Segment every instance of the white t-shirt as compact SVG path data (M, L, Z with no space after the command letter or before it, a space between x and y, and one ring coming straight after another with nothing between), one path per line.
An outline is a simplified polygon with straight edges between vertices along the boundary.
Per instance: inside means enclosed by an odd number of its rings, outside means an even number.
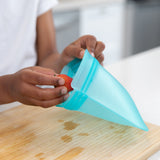
M0 0L0 76L2 75L14 73L19 70L26 67L33 66L36 64L36 60L37 56L35 48L36 32L36 23L37 17L44 13L55 6L57 4L57 0Z

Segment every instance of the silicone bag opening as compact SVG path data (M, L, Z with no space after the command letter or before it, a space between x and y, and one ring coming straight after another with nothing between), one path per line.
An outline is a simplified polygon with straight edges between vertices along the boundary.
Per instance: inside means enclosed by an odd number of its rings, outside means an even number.
M69 93L70 95L68 99L63 103L56 106L63 107L69 110L73 110L78 111L85 113L110 121L124 125L136 127L146 131L148 131L148 129L141 117L136 107L136 106L131 97L126 90L108 71L103 68L95 58L91 56L87 49L84 56L82 60L76 59L71 62L66 66L62 70L61 74L65 74L73 78L72 84L71 85L74 90Z

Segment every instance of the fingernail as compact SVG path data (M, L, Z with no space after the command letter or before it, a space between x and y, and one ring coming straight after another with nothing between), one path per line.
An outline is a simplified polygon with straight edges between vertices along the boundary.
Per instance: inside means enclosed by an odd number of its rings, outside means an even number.
M84 55L84 51L83 49L80 53L80 56L83 57Z
M62 90L61 88L61 94L63 95L67 93L67 88L63 88Z
M94 58L95 56L93 52L92 51L91 54Z
M93 49L92 47L91 52L94 52L94 48Z
M66 94L64 97L64 101L66 101L68 99L69 95L70 94Z
M58 80L58 84L60 85L64 85L65 84L65 80L61 78L61 79Z

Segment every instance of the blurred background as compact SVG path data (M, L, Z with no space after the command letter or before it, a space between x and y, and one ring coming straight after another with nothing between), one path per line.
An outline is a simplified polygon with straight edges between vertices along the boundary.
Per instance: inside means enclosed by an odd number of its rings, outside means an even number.
M98 40L103 41L107 47L104 52L105 56L105 60L103 64L108 65L128 56L132 55L160 46L160 0L59 0L59 4L54 8L53 13L56 31L57 44L59 52L60 52L69 44L74 41L79 37L86 34L91 34L96 36Z

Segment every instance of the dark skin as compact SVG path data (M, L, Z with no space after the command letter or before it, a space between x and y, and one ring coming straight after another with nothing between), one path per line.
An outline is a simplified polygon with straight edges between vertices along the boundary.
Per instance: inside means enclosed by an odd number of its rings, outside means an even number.
M65 101L69 96L67 90L64 86L64 80L56 76L59 74L63 67L75 58L83 59L85 49L88 49L91 54L102 64L104 57L103 52L105 45L101 42L96 40L95 36L88 35L81 37L77 40L65 48L61 54L59 54L56 47L55 32L53 21L52 13L53 12L49 11L37 18L37 38L36 42L37 54L37 66L25 68L13 74L2 76L0 76L0 104L10 103L11 102L18 101L22 103L30 105L39 106L46 108L56 105ZM37 85L52 85L57 87L55 88L43 89L36 86Z

